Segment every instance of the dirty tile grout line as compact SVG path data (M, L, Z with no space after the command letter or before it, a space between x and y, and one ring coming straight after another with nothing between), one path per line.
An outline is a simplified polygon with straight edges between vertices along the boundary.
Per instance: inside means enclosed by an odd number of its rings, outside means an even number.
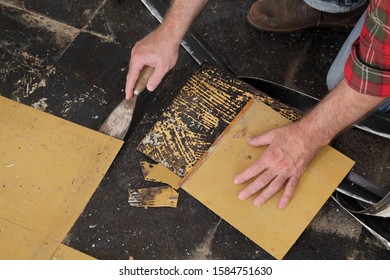
M0 6L11 8L33 15L43 18L47 21L53 23L53 25L60 26L64 28L62 29L70 30L72 38L71 42L67 45L57 58L55 62L57 62L72 44L73 44L74 40L81 32L90 34L100 39L105 42L109 43L120 44L116 40L115 36L111 35L104 35L87 29L90 23L106 4L109 0L103 0L102 2L93 13L86 24L80 29L70 25L53 19L45 15L41 14L28 10L24 7L11 3L9 3L5 0L0 0Z
M112 43L119 44L115 39L116 39L114 35L106 36L108 35L103 35L99 33L89 30L87 30L87 28L95 17L106 5L109 0L103 0L102 2L93 13L86 24L80 29L82 33L83 32L88 33L102 39L106 42Z

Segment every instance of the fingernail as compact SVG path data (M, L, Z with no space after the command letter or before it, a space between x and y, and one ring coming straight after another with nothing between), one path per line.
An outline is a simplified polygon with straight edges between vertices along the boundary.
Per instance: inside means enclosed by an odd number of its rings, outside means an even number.
M280 210L281 209L284 209L287 205L287 203L285 202L280 202L278 206Z
M245 200L246 199L244 194L243 193L239 193L238 196L239 200Z

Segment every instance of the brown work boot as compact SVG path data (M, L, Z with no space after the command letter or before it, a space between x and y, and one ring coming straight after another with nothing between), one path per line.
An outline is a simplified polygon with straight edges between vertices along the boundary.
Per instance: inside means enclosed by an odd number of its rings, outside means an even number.
M348 30L352 28L358 20L367 7L368 3L353 11L346 13L330 13L322 12L309 6L302 0L258 0L253 4L248 13L247 16L248 23L256 29L274 32L287 32L300 31L306 29L318 27L330 27Z

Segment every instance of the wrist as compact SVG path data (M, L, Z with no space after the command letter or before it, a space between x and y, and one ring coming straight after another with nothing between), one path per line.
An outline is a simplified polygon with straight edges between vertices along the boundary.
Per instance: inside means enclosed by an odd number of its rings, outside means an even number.
M162 40L166 40L172 43L176 44L180 44L184 36L186 31L181 28L179 28L173 23L167 22L163 22L156 31L158 31Z
M334 136L330 133L329 129L322 128L319 124L309 117L305 117L299 121L295 122L295 128L300 134L307 147L311 147L314 150L318 150L324 146L330 143Z
M160 27L164 30L164 34L176 43L180 43L191 24L207 2L207 0L195 0L191 1L183 0L173 0L171 6L166 15L163 22Z

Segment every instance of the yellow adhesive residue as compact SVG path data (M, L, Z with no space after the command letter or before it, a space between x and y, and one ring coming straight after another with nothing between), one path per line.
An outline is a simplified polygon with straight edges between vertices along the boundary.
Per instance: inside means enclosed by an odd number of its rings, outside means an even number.
M222 75L216 68L205 68L196 73L189 79L173 102L153 128L145 137L139 145L137 149L155 161L160 163L181 177L184 177L188 172L203 155L214 141L230 123L251 98L249 95L244 94L245 90L240 88L238 81L224 80Z

